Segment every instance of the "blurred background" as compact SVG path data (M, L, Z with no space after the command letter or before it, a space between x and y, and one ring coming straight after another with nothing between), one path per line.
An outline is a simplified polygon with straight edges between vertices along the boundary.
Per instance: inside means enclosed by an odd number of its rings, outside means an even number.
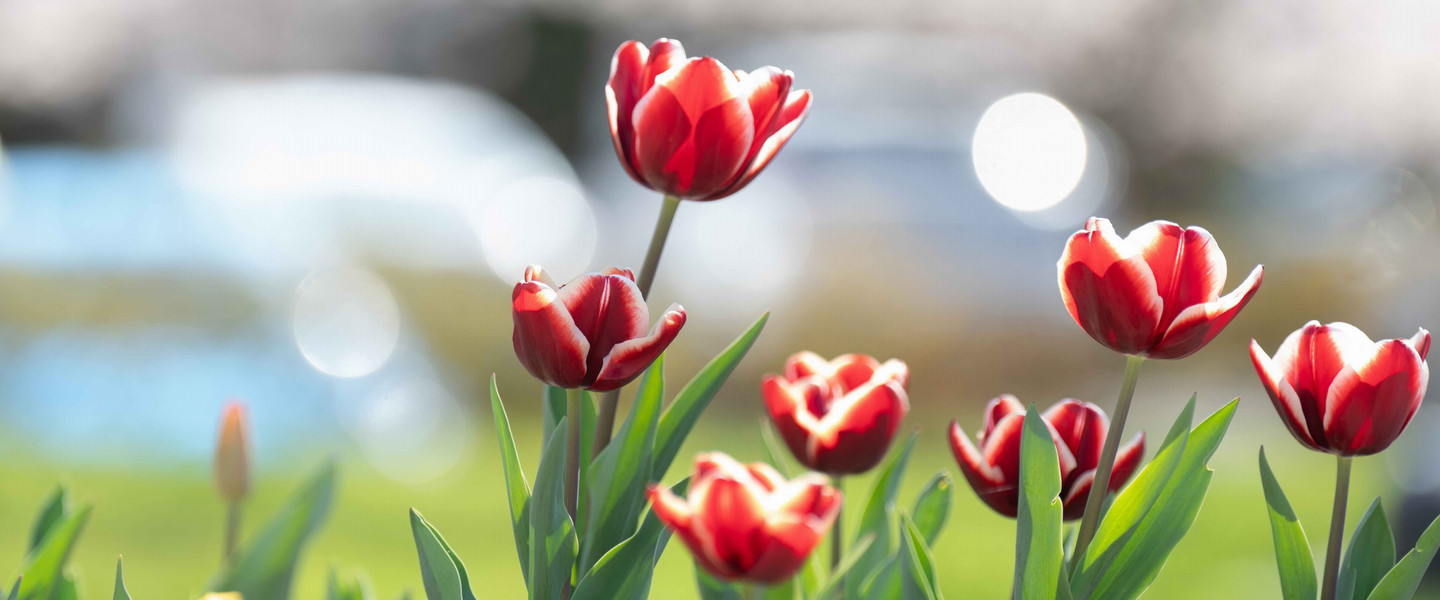
M250 403L259 471L250 525L283 501L303 475L330 456L342 464L342 490L330 522L301 565L296 598L319 598L329 566L365 569L384 598L421 587L405 510L414 505L441 529L495 599L522 596L483 382L497 373L530 472L539 456L539 389L511 352L508 293L527 263L542 263L561 281L588 269L640 263L661 200L623 175L608 137L603 89L612 52L623 40L671 37L736 69L780 65L817 98L809 119L762 177L733 198L681 206L651 304L684 303L691 319L666 360L671 382L682 382L765 310L771 323L681 453L717 448L751 461L760 458L758 379L795 350L899 357L912 365L910 428L923 434L907 485L915 490L941 468L957 474L943 435L951 418L975 432L984 402L1005 391L1043 406L1071 396L1112 408L1124 361L1088 338L1062 309L1054 268L1066 238L1092 214L1110 216L1122 232L1154 218L1207 227L1230 260L1229 291L1257 262L1267 265L1262 291L1221 337L1190 359L1145 365L1129 430L1160 434L1193 391L1204 415L1238 395L1242 408L1212 465L1218 471L1200 518L1147 595L1152 598L1276 598L1279 588L1255 458L1263 443L1320 557L1324 551L1334 462L1295 443L1276 417L1245 352L1252 336L1270 351L1308 319L1351 322L1379 339L1440 326L1440 239L1434 194L1440 189L1440 4L1418 0L1360 5L1340 1L824 2L337 0L0 0L0 572L20 562L31 517L48 491L62 481L98 508L75 556L91 594L108 594L115 555L124 553L130 591L156 599L194 594L219 564L223 509L211 490L209 468L221 405L233 397ZM1388 453L1358 460L1350 522L1381 494L1405 550L1440 509L1440 407L1427 406ZM950 525L936 546L945 591L954 597L1004 597L1013 553L1013 523L991 512L960 484ZM693 599L692 564L677 544L660 564L656 597Z

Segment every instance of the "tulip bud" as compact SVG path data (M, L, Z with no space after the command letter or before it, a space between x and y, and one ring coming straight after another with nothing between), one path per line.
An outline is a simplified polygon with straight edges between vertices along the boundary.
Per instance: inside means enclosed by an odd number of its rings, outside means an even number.
M214 463L214 475L217 488L221 496L228 502L233 504L242 501L248 493L250 481L248 426L245 406L237 401L232 401L225 407Z
M677 304L672 304L648 332L649 315L648 308L630 270L612 268L600 273L583 274L556 290L546 281L540 266L530 266L512 292L513 344L518 359L534 377L548 384L566 389L583 388L598 391L614 390L625 385L640 375L673 341L686 321L686 312Z
M1150 358L1179 359L1196 352L1218 335L1255 294L1262 280L1264 266L1257 266L1239 287L1227 295L1219 295L1228 275L1225 257L1210 233L1199 227L1183 228L1171 222L1155 221L1134 230L1126 238L1119 237L1107 219L1091 217L1085 229L1072 235L1058 263L1060 290L1065 307L1075 321L1097 341L1116 352Z
M788 359L784 376L767 375L762 381L762 394L772 421L796 459L810 469L834 475L863 473L877 465L889 449L909 408L905 387L908 380L908 368L903 362L893 359L882 364L873 357L848 353L829 362L812 352L800 352Z
M700 566L721 579L750 581L770 585L784 581L799 571L812 551L834 522L841 507L841 492L826 484L824 476L812 474L787 481L764 462L745 465L724 454L716 452L697 456L686 499L679 498L667 489L651 485L648 492L655 515L685 543Z
M1428 366L1425 361L1430 345L1430 334L1422 328L1410 339L1391 339L1374 342L1362 331L1344 322L1325 325L1312 321L1286 338L1272 358L1253 339L1250 348L1252 360L1262 382L1283 422L1300 443L1314 450L1345 456L1371 455L1384 450L1398 438L1420 406L1428 384Z
M985 410L984 427L978 438L979 447L972 443L958 423L952 422L950 434L951 448L963 474L982 501L1001 514L1014 518L1018 511L1020 444L1027 409L1013 396L1003 395L990 401ZM1081 517L1097 471L1109 424L1108 418L1100 407L1067 398L1046 411L1041 418L1055 440L1062 483L1060 498L1063 504L1063 519L1073 520ZM1118 491L1134 472L1144 454L1144 436L1142 432L1120 449L1115 459L1108 490Z
M732 71L712 57L688 58L678 40L660 39L649 48L633 40L617 48L606 90L610 127L617 155L628 174L642 185L665 194L692 200L714 200L736 193L761 172L796 131L810 109L811 97L809 90L792 90L793 73L768 66L751 72Z

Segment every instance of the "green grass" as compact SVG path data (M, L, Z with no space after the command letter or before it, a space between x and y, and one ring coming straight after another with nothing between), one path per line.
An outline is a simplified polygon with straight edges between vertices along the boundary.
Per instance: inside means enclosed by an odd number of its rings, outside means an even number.
M223 510L215 500L204 464L191 469L115 471L57 466L13 457L0 463L0 550L0 572L14 568L20 559L35 511L58 481L69 484L77 500L97 505L75 557L88 598L109 597L116 555L124 554L128 587L135 598L195 598L219 562ZM482 598L523 598L493 434L482 437L475 455L443 482L420 488L397 485L368 469L357 459L342 457L341 486L333 516L305 558L296 583L295 598L321 598L329 565L368 572L381 598L395 598L405 588L423 596L406 511L415 506L445 534L483 589ZM1279 590L1255 455L1261 436L1239 425L1211 463L1218 473L1198 521L1146 595L1148 599L1277 598ZM936 470L947 469L957 477L956 502L950 522L934 549L945 593L952 598L1001 598L1008 592L1013 553L1013 522L995 514L978 501L955 468L938 423L922 435L901 496L906 505ZM1307 531L1317 561L1323 558L1333 464L1329 457L1309 452L1266 428L1263 433L1275 469ZM695 450L721 448L744 460L760 459L759 439L752 422L706 420L684 449L669 479L680 478ZM291 461L280 473L262 473L247 511L247 533L280 504L322 458ZM691 561L682 544L670 546L656 573L656 597L677 600L695 599ZM1350 524L1356 522L1371 498L1387 488L1380 459L1362 458L1357 463ZM537 461L537 424L517 421L522 457L530 476ZM856 498L869 488L868 476L847 480L846 489ZM860 507L848 506L846 517L853 522Z

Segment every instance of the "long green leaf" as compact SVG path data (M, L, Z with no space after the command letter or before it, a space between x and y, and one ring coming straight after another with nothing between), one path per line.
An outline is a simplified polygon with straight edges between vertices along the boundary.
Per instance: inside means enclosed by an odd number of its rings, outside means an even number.
M1062 485L1056 444L1038 411L1033 405L1028 408L1023 427L1020 446L1019 483L1016 534L1016 556L1013 580L1014 599L1019 600L1053 600L1059 588L1068 588L1063 565L1063 505L1060 495Z
M123 557L117 561L115 582L114 589L113 600L132 600L124 582L123 571Z
M328 516L332 505L335 492L337 473L333 463L327 463L282 507L249 546L242 551L232 567L222 570L211 582L208 590L220 592L237 592L246 598L261 598L281 600L289 598L291 585L296 566L307 543L315 534Z
M1315 567L1307 538L1303 528L1269 465L1263 447L1259 453L1260 472L1267 506L1284 600L1314 600L1317 595L1317 583ZM1391 560L1394 552L1392 543Z
M645 491L651 471L655 434L664 397L663 355L646 370L630 413L610 444L595 458L591 466L587 493L590 499L586 533L582 538L580 573L582 577L603 555L635 533L638 519L645 506Z
M917 528L922 533L927 544L933 546L947 522L952 502L953 490L953 482L947 471L941 471L931 479L918 495L911 513Z
M761 417L759 428L762 439L762 447L766 461L774 467L783 476L790 479L793 475L788 463L784 458L787 451L776 435L773 424L767 418Z
M867 536L860 539L848 549L836 567L828 576L823 586L819 587L809 598L813 600L832 600L840 597L841 584L859 559L874 541L874 536Z
M896 500L906 467L918 439L918 433L910 435L897 451L893 451L881 467L856 529L855 540L871 535L874 541L859 558L849 572L846 583L846 589L861 589L865 581L885 565L886 558L895 555L900 546L899 533L894 531L897 520Z
M935 565L929 549L925 543L922 535L908 515L901 514L901 568L904 600L943 600ZM1055 600L1053 594L1046 599Z
M1154 580L1174 548L1184 536L1197 517L1213 474L1207 463L1222 440L1238 406L1238 397L1213 414L1188 434L1184 453L1158 498L1136 526L1134 535L1118 548L1111 567L1097 573L1090 595L1084 597L1109 600L1129 600L1139 597ZM1124 493L1111 508L1111 515L1116 512Z
M1413 597L1423 577L1440 546L1440 518L1436 518L1423 532L1414 548L1407 553L1379 582L1369 596L1369 600L1408 600Z
M650 561L651 565L657 562L669 536L669 532L653 511L646 515L638 531L601 557L577 585L571 600L644 600L648 597L654 568L636 567ZM688 478L671 487L672 493L684 496L688 487Z
M1340 565L1339 581L1334 589L1344 592L1344 596L1336 596L1344 600L1365 600L1395 564L1395 535L1390 532L1390 520L1385 517L1385 507L1380 504L1380 499L1376 498L1355 527L1355 533L1350 535L1350 546L1345 552L1345 560Z
M332 567L329 574L327 585L327 593L326 600L374 600L375 595L370 581L361 573L356 572L348 576L342 576L336 568Z
M497 386L496 377L492 374L490 382L490 394L493 418L497 432L512 523L513 534L523 579L528 582L529 562L529 510L530 492L516 448L512 429Z
M17 595L19 600L49 600L62 583L67 562L81 533L91 514L91 507L87 506L77 511L65 516L50 526L41 544L28 554L20 571L20 581Z
M684 441L707 406L754 343L769 318L768 311L723 351L713 359L682 388L661 418L657 431L655 446L655 459L652 467L651 480L661 480L677 455Z
M462 585L459 569L439 537L418 512L412 508L410 512L411 527L419 558L424 589L428 600L463 600Z
M48 498L34 522L27 551L33 551L40 545L51 530L72 512L68 492L64 485L59 485Z
M577 548L574 526L565 509L563 498L563 485L566 444L565 435L554 435L544 449L532 492L530 516L530 559L529 590L531 600L554 600L560 597L561 591L570 579ZM556 427L563 427L568 419L563 417Z
M440 546L446 553L450 562L457 570L460 580L460 588L463 600L477 600L472 590L470 577L464 563L435 526L420 516L419 522L429 530L430 536L437 540ZM416 512L412 517L412 529L414 525L414 518L419 516Z
M565 417L568 409L567 389L546 385L543 390L542 407L542 448L548 445L552 436L557 430L557 426L561 419Z

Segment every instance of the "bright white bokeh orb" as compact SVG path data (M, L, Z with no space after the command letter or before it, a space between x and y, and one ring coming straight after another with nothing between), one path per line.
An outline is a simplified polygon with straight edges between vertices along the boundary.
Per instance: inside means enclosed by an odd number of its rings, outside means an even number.
M396 349L399 337L399 310L391 290L379 277L367 271L354 268L338 268L313 273L301 283L296 293L292 319L293 333L298 347L305 359L317 370L335 377L350 378L368 375L383 366Z
M984 188L997 202L1009 209L1022 212L1042 211L1058 204L1071 194L1084 174L1087 158L1086 136L1081 123L1067 107L1053 98L1039 93L1022 93L1005 97L992 104L982 115L977 125L972 142L972 156L977 177Z
M365 459L385 476L402 483L421 484L440 478L460 463L471 451L474 444L474 433L468 416L451 394L435 381L421 377L408 377L382 386L372 395L362 400L359 410L351 419L350 429Z
M550 177L531 177L510 184L501 189L487 205L471 214L473 225L478 235L486 263L497 276L506 281L517 281L527 265L540 264L562 282L582 272L590 263L596 248L597 233L595 216L581 189L571 181Z

